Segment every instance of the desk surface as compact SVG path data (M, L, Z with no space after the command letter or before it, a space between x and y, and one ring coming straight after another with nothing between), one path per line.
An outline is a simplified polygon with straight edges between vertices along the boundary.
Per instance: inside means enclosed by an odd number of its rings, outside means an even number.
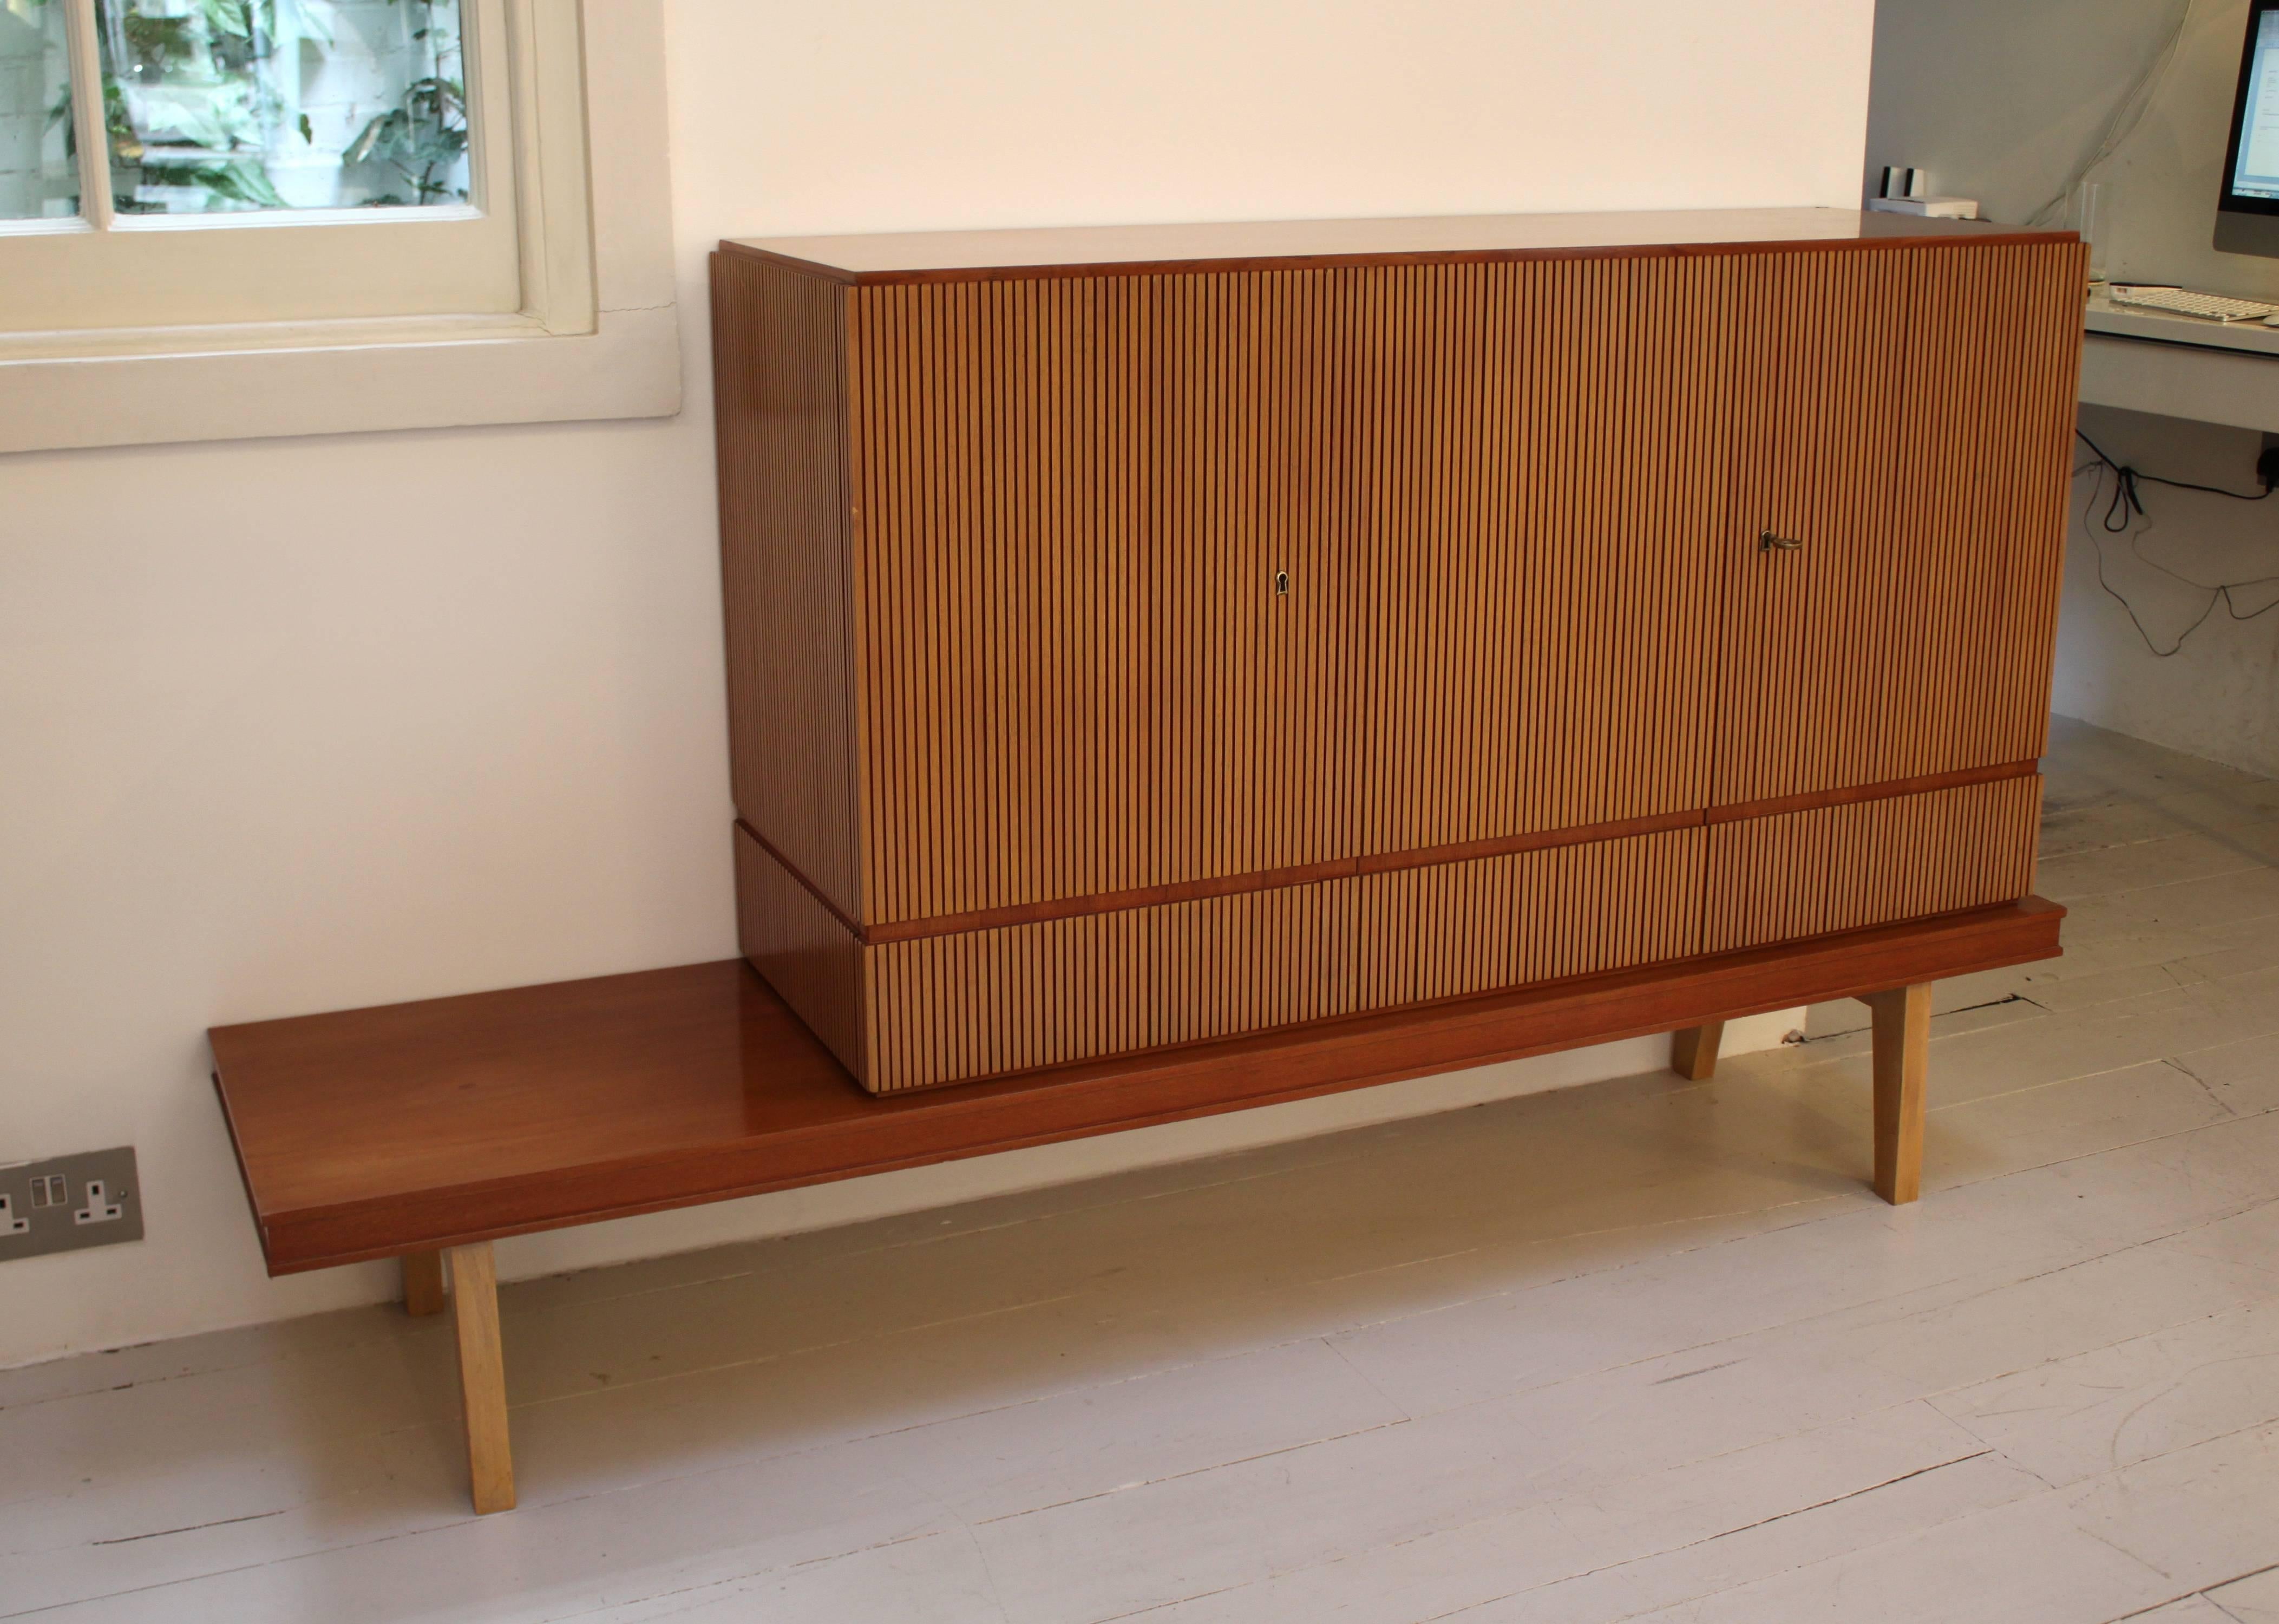
M211 1034L220 1093L271 1273L280 1274L605 1219L1286 1100L2053 956L2063 909L2031 898L2022 903L1838 937L987 1083L875 1098L864 1094L754 972L734 961L214 1029Z
M1227 266L1541 257L1622 251L1683 251L1686 249L1850 244L1867 246L1945 241L2042 241L2075 240L2071 232L2032 232L1986 223L1828 209L1791 208L1115 226L731 240L722 249L775 259L834 280L866 283L1140 271L1205 263Z
M2154 341L2266 356L2279 356L2279 330L2258 321L2229 324L2142 306L2117 304L2101 287L2089 298L2085 327L2091 333Z

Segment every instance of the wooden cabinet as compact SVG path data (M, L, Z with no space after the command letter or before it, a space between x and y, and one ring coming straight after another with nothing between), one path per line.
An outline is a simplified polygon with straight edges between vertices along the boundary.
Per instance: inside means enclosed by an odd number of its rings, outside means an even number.
M2022 896L2030 867L2080 306L2081 249L2071 240L1799 211L1753 214L1371 222L725 243L715 260L716 349L740 925L747 954L865 1085L879 1092L995 1076L1753 947Z

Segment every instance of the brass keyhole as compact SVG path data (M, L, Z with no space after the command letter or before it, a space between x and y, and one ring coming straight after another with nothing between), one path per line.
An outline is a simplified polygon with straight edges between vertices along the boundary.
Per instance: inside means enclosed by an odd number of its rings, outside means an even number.
M1286 571L1276 571L1274 578L1274 591L1278 597L1288 596L1290 589L1290 577Z

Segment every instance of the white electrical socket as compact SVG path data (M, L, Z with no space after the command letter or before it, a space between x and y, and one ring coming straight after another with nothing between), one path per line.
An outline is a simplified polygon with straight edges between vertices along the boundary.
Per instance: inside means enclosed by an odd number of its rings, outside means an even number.
M123 1207L118 1202L110 1200L106 1193L104 1180L88 1180L86 1185L86 1206L73 1214L75 1224L83 1225L119 1222L123 1217Z
M0 1163L0 1263L58 1252L113 1245L144 1238L144 1193L132 1146L109 1150L72 1153L35 1161Z

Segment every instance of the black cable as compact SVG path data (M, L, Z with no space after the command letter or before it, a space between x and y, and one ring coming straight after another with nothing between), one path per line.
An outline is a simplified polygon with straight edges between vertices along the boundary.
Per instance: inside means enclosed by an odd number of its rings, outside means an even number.
M2220 601L2234 622L2252 621L2279 608L2279 595L2260 608L2242 615L2233 594L2237 590L2279 584L2279 575L2237 582L2210 583L2198 581L2144 555L2139 531L2131 540L2131 553L2145 566L2188 586L2212 594L2206 608L2167 650L2160 649L2129 601L2112 586L2106 576L2103 542L2097 534L2090 534L2096 551L2096 575L2099 587L2122 607L2150 652L2159 658L2173 657L2211 616ZM2076 434L2096 456L2097 463L2076 469L2076 476L2099 465L2115 475L2115 488L2096 527L2108 534L2128 533L2135 517L2149 517L2137 486L2140 481L2206 493L2241 502L2260 502L2272 495L2275 486L2268 485L2259 494L2246 494L2217 487L2150 475L2116 462L2077 427ZM2103 478L2100 471L2098 487L2093 487L2083 514L2084 531L2088 532Z
M2175 488L2193 490L2247 502L2261 502L2272 496L2275 487L2268 485L2256 494L2244 494L2215 486L2163 478L2118 463L2077 427L2076 434L2095 456L2118 476L2126 492L2126 506L2140 516L2145 512L2135 489L2140 480ZM2122 527L2107 526L2110 533L2120 533L2128 521L2124 518Z

